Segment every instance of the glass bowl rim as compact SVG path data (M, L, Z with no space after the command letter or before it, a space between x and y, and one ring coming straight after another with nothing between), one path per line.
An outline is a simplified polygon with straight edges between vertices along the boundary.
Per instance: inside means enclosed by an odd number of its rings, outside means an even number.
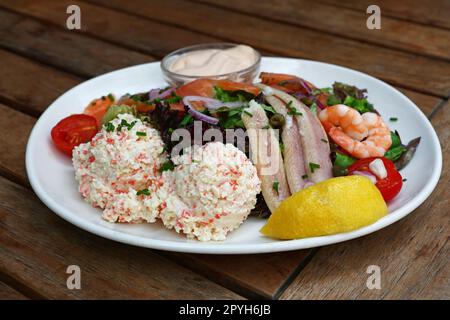
M195 79L217 77L224 78L240 73L245 73L250 71L259 65L262 57L259 51L252 47L257 57L256 61L248 67L243 69L231 72L220 74L211 75L203 76L197 76L185 75L173 72L168 69L166 65L169 59L178 54L180 54L180 52L185 53L192 51L211 48L212 49L216 47L221 45L225 45L230 47L234 47L242 44L235 43L229 42L215 42L213 43L209 43L197 44L180 48L169 53L162 59L160 64L162 71L170 76L181 78Z

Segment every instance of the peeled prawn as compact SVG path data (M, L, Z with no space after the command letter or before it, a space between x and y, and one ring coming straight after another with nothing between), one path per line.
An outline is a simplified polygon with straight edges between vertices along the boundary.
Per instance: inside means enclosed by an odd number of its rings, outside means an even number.
M328 134L333 140L337 144L356 158L382 157L392 144L390 131L379 115L371 112L367 112L361 115L358 111L345 105L334 105L322 110L319 114L319 118L321 122Z

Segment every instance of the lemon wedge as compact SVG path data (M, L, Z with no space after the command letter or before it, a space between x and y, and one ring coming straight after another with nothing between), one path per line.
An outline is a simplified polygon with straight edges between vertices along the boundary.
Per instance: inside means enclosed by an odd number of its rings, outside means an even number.
M381 194L374 184L368 178L358 175L347 176L329 179L299 191L283 201L270 217L266 225L261 229L261 233L269 237L280 239L296 239L316 236L329 235L354 230L373 223L388 213L387 206Z

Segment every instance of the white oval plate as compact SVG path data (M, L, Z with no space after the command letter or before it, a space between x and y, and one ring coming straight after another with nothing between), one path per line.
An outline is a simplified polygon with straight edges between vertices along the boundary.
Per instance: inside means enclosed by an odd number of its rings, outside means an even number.
M379 80L357 71L334 65L312 61L284 58L262 58L261 71L284 73L298 75L321 87L330 86L335 80L368 89L369 100L375 105L385 119L397 117L398 121L389 123L391 129L398 129L404 142L421 135L422 140L414 158L401 173L407 180L401 192L389 205L389 214L373 224L351 232L296 240L280 241L267 238L259 234L259 229L265 224L265 220L257 218L249 218L239 229L232 232L225 241L204 243L188 239L170 230L165 229L161 223L132 225L122 224L112 224L102 220L100 209L93 208L83 200L78 191L71 160L57 151L50 140L50 130L59 120L73 113L81 113L84 107L94 98L111 92L118 96L130 92L140 92L165 85L157 62L135 66L108 73L85 82L68 91L56 100L42 115L33 129L26 149L26 168L31 185L38 196L48 207L64 219L83 229L105 238L133 245L164 250L184 252L212 254L244 254L285 251L315 247L341 242L362 236L374 232L391 224L402 218L419 206L430 194L436 186L441 172L442 160L441 148L436 133L428 120L415 104L394 88Z

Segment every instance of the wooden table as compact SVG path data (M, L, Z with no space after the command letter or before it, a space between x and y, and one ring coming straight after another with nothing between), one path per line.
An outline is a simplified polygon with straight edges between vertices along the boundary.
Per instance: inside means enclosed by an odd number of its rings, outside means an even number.
M257 298L280 299L371 299L450 298L449 237L450 106L448 100L450 89L450 4L448 0L377 1L381 8L382 30L368 30L366 26L368 0L292 0L288 1L218 0L183 1L179 0L150 1L88 0L0 0L0 298L26 299L30 298L59 299L103 298L174 299L236 299ZM27 180L24 163L25 148L29 133L37 118L53 100L70 88L87 79L118 68L160 59L172 50L192 44L216 41L231 41L250 44L265 54L312 59L348 66L387 81L413 100L430 119L439 135L444 155L443 173L437 188L426 202L406 218L374 234L347 242L316 249L273 254L230 256L178 254L133 247L103 239L75 227L61 219L42 204L33 193ZM81 7L81 30L69 31L66 27L66 9L71 3ZM66 268L74 263L82 269L82 290L68 290ZM380 265L382 273L382 290L367 290L368 265Z

